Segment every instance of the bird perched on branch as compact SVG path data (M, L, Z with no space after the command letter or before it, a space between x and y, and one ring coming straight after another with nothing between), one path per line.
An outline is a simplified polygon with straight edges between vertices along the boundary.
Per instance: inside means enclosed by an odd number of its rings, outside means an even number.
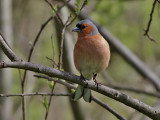
M107 42L101 35L98 31L97 27L89 20L87 19L80 21L72 31L77 32L78 34L78 38L74 48L74 62L76 69L80 72L81 76L81 80L86 80L84 79L90 80L93 78L94 82L95 80L96 85L100 85L99 84L96 80L97 73L99 73L105 70L109 63L110 57L110 51L109 46ZM91 90L83 86L79 85L76 90L74 94L74 98L72 99L76 100L80 99L83 95L83 99L87 102L91 102Z

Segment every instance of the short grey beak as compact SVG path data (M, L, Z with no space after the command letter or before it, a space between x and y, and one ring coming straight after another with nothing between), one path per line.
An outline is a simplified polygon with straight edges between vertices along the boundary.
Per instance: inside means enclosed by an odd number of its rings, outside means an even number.
M74 32L80 32L81 31L80 28L76 27L71 31Z

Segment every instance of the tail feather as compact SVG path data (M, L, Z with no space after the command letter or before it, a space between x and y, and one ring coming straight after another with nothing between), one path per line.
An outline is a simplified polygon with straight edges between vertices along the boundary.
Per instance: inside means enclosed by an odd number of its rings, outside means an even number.
M74 94L73 99L75 101L76 101L82 97L83 95L83 99L87 102L91 102L91 90L87 88L83 87L85 86L78 85L78 86Z
M87 102L91 102L91 90L87 88L84 88L83 95L83 99Z
M75 101L76 101L82 97L83 95L83 91L84 87L80 85L79 84L74 94L73 99Z

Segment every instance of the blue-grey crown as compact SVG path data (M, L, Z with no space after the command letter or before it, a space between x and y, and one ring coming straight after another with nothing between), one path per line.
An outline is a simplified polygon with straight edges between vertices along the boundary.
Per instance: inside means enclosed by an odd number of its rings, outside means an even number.
M88 36L95 35L99 33L97 28L94 23L89 20L90 19L86 19L81 21L77 24L81 24L80 25L84 23L86 23L92 26L93 28L92 34L91 32Z

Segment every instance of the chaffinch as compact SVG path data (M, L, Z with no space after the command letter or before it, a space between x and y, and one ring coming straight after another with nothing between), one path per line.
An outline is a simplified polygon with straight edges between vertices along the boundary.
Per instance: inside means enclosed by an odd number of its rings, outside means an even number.
M74 48L74 62L76 69L80 72L81 76L82 81L83 80L88 79L86 80L91 80L93 76L93 79L98 86L98 82L96 81L96 77L97 73L99 73L105 70L109 63L110 57L110 50L109 46L107 42L101 35L98 31L97 27L89 20L87 19L80 21L72 31L77 32L78 34L78 38ZM79 85L76 90L73 99L76 100L80 99L83 95L84 100L87 102L91 102L91 90L87 88L80 85Z

